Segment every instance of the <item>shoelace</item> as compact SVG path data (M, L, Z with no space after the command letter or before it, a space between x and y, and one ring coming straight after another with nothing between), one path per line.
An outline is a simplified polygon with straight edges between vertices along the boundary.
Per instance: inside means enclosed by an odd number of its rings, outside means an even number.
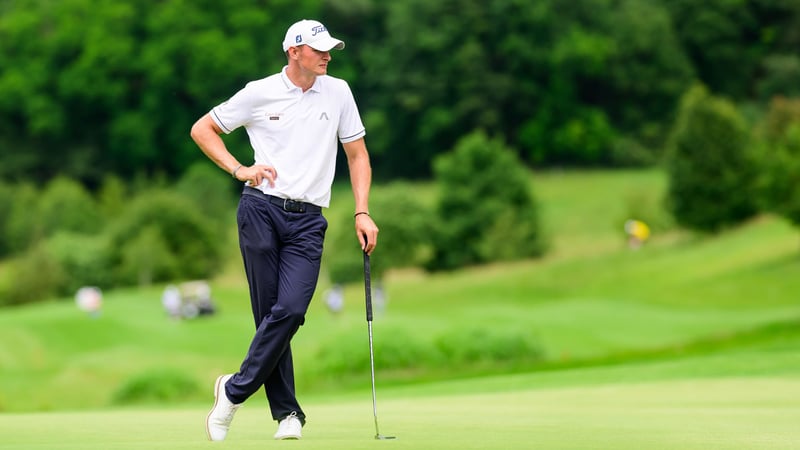
M290 426L290 419L293 418L297 420L298 420L296 411L292 411L289 415L284 418L279 424L279 429L283 430L288 427Z
M241 405L242 404L233 404L228 411L228 412L223 419L221 423L224 427L229 427L231 423L235 413Z

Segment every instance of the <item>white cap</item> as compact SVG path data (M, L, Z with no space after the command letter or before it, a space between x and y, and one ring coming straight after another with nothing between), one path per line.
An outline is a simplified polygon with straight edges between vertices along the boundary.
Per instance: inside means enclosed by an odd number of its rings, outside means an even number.
M329 51L334 48L340 50L346 46L343 41L333 38L322 23L314 20L302 20L292 25L287 31L283 44L283 50L286 51L291 47L303 45L308 45L313 48L320 51Z

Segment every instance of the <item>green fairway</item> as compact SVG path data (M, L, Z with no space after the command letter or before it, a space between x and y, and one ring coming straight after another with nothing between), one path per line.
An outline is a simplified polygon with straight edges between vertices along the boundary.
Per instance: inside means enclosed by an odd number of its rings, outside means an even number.
M282 445L313 449L406 448L410 449L647 448L681 449L792 448L800 439L800 261L796 229L777 217L764 216L715 236L698 236L664 226L655 228L653 240L637 252L627 249L620 226L630 212L625 199L632 197L657 222L665 178L657 171L538 173L533 178L551 248L544 258L431 274L416 270L394 270L384 280L389 302L374 318L375 350L381 432L399 435L398 441L374 441L363 284L346 285L344 310L336 316L326 310L322 296L328 285L324 278L304 324L293 342L299 397L310 418L302 442L272 443L275 424L269 420L263 394L256 394L238 414L227 443L206 443L202 422L212 401L211 386L216 376L236 370L253 333L246 284L235 251L228 269L211 282L219 314L192 322L167 319L159 302L163 286L107 291L102 316L93 319L78 311L71 298L0 310L0 449L186 449L220 447L243 449ZM420 186L420 195L432 195L430 186Z
M238 413L225 443L206 442L203 426L206 408L112 410L101 412L64 412L3 415L0 427L3 439L0 449L172 449L221 448L254 449L286 447L312 449L368 449L385 448L408 449L620 449L788 449L800 442L800 378L742 378L692 379L536 389L537 376L487 379L490 385L501 386L506 383L516 386L514 390L479 391L486 383L473 383L478 393L436 394L430 391L464 390L470 383L428 385L425 389L386 390L379 400L379 422L382 434L398 436L397 441L375 441L371 402L368 392L356 399L318 401L305 406L309 419L300 442L284 443L271 441L276 426L270 419L262 396L250 400Z

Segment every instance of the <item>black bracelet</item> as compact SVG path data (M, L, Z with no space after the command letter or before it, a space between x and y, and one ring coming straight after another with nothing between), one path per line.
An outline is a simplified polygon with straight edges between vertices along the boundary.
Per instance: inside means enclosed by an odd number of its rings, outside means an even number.
M361 211L363 212L356 212L353 217L356 218L358 216L363 214L369 216L369 213L367 212Z
M243 166L244 165L240 164L232 171L231 176L234 178L236 178L236 174L238 170L242 168Z

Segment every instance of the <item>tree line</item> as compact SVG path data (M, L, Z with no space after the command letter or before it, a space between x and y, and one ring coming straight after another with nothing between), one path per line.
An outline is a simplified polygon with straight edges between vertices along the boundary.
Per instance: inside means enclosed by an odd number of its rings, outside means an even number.
M415 266L435 270L539 256L548 250L540 231L537 203L526 168L556 166L616 166L662 164L669 176L666 206L679 226L710 233L736 225L761 212L775 212L800 225L800 83L800 3L787 0L711 0L701 4L686 0L470 1L309 1L200 0L189 5L179 1L0 0L0 156L0 306L69 294L86 284L108 287L213 276L228 254L235 182L205 159L187 135L194 120L250 80L280 69L285 62L279 46L288 23L303 17L321 17L349 46L333 55L332 73L349 80L363 112L377 181L429 178L437 182L437 198L420 202L409 185L397 184L376 189L371 206L381 215L382 245L394 266ZM328 242L326 269L334 283L358 279L360 264L349 223L336 224ZM243 162L250 153L245 132L224 137ZM377 274L392 268L377 264Z
M176 178L202 156L186 134L195 119L242 87L245 82L273 73L286 63L280 45L287 26L299 18L317 17L348 44L346 50L334 53L330 73L348 80L360 105L377 179L422 178L432 175L434 159L476 128L504 139L524 164L542 167L558 165L607 166L652 164L660 160L681 97L696 80L758 116L774 95L799 95L800 3L792 0L539 0L348 1L334 0L198 0L193 2L133 0L0 0L0 158L0 177L7 181L52 177L56 173L80 180L95 190L110 172L125 179L159 174ZM245 135L228 136L231 148L245 159L249 153Z

